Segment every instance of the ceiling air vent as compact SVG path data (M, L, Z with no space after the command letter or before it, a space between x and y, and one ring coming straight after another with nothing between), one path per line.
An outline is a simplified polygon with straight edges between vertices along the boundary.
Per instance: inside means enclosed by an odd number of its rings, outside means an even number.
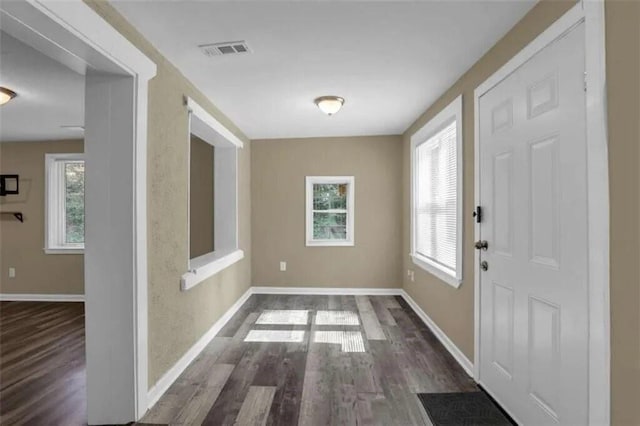
M205 55L210 56L215 56L228 55L250 53L250 50L245 41L236 41L232 42L226 42L210 44L200 45L199 47Z

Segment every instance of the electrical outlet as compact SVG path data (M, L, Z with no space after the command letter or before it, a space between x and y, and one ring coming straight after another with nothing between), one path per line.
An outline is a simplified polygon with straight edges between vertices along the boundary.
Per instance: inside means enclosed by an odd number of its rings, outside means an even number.
M9 277L10 278L15 278L16 274L15 269L14 267L9 267L9 273L8 271Z
M407 272L407 274L411 282L413 282L415 281L415 277L414 270L410 270L410 268Z
M281 261L280 264L280 271L282 272L286 271L287 267L287 263L285 261Z

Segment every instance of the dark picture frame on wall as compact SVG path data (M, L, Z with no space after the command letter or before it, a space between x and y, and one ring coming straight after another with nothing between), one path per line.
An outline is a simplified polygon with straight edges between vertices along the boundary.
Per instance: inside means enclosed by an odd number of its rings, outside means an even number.
M19 194L19 175L15 174L4 174L0 176L0 196L15 195Z

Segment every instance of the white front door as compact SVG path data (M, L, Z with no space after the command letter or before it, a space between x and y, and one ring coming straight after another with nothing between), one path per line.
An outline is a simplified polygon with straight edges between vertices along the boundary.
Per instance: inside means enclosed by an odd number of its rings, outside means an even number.
M584 73L585 69L584 24L580 24L542 50L479 99L479 130L480 204L484 212L480 228L481 239L487 241L488 249L478 252L488 269L480 272L480 381L518 422L527 425L582 425L587 423L588 405L587 183Z

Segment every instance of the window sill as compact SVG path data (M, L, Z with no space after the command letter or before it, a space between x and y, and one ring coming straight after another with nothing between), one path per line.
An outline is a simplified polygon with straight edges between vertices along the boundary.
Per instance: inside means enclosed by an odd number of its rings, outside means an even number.
M181 291L189 290L208 278L220 272L244 258L244 251L236 248L231 250L222 250L218 252L209 253L198 257L191 260L189 265L190 269L187 273L183 274L181 280Z
M84 248L45 248L43 249L45 253L46 254L71 255L84 254Z
M309 247L351 247L355 245L353 241L342 241L339 240L335 241L306 241L306 246Z
M462 280L455 277L444 271L439 267L435 265L427 260L413 254L410 255L414 264L429 273L435 276L441 280L455 288L459 288L462 282Z

